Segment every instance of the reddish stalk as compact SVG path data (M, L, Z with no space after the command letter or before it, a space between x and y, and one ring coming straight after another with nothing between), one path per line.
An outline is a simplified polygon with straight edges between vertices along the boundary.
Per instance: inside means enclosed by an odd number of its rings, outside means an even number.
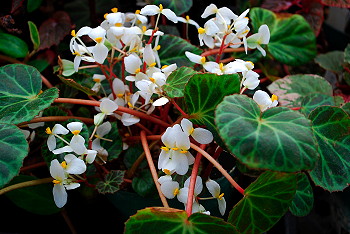
M206 168L202 177L205 178L203 179L209 178L211 172L213 167L213 164L210 163ZM219 156L220 156L223 151L223 148L219 146L218 146L213 156L214 159L217 160Z
M225 40L227 36L227 34L225 34L222 40L221 47L220 45L219 51L216 58L216 63L219 63L221 56L223 52L223 50L225 47Z
M294 107L289 109L293 110L300 110L302 108L300 107Z
M191 176L189 188L187 201L186 212L188 217L192 214L192 210L194 193L195 186L199 167L202 156L200 152L198 152L195 159L194 166L193 165ZM200 149L204 150L206 146L207 145L202 144L201 146L200 144Z
M244 189L240 187L237 183L217 161L205 151L196 145L192 143L191 144L191 148L192 148L203 155L206 158L219 170L226 179L230 182L233 187L243 195L244 195Z
M19 124L19 127L29 124L33 123L44 122L61 121L65 121L69 119L76 119L80 120L85 123L89 124L93 124L94 122L95 121L91 118L88 118L76 116L49 116L47 117L37 117L33 119L30 121L24 122Z
M223 50L222 53L240 52L244 52L246 50L243 48L227 48ZM220 49L214 49L206 51L200 55L203 57L205 57L210 55L217 54L220 52Z
M38 168L38 167L47 166L47 163L45 162L38 162L40 163L31 164L33 165L23 166L20 170L20 172L24 172L30 170Z
M169 208L169 206L165 197L161 191L160 185L158 181L158 177L156 169L153 162L149 147L148 145L145 131L141 131L140 135L142 144L150 170L155 184L160 198L164 207Z
M176 108L184 117L188 116L176 102L172 99L172 103Z

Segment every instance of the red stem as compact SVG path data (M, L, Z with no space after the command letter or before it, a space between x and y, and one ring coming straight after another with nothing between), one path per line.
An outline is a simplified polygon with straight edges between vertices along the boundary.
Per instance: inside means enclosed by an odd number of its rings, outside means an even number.
M216 54L220 52L220 49L214 49L206 51L200 55L203 57L205 57L211 55ZM243 52L246 50L243 48L227 48L222 51L222 52L226 53L235 52Z
M172 103L176 108L184 117L188 116L176 102L172 99Z
M221 47L220 45L219 53L217 55L216 59L216 63L219 63L223 50L225 46L225 45L224 43L227 36L227 34L225 34L222 40Z
M213 164L210 163L206 168L204 173L202 177L205 178L203 179L209 178L210 175L213 167ZM219 156L220 156L223 151L223 148L219 146L218 146L215 152L214 153L213 157L216 161L217 160Z

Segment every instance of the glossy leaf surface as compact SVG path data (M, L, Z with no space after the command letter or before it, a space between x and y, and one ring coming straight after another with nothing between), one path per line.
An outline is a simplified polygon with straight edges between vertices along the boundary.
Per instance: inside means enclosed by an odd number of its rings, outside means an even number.
M292 213L293 215L298 216L305 216L310 213L313 207L314 200L312 187L306 174L302 173L298 173L300 174L297 174L297 188L295 196L289 209Z
M0 52L11 57L16 58L24 58L28 53L28 47L26 43L21 39L20 38L10 34L0 32Z
M182 67L171 73L167 79L167 82L165 86L163 86L165 91L170 98L180 97L184 97L184 92L185 86L193 74L194 75L196 73L194 70L188 67Z

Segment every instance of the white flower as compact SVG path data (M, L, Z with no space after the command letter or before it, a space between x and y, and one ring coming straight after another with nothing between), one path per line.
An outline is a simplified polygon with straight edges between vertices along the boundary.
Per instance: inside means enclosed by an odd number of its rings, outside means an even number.
M257 48L262 54L264 56L266 56L266 51L260 46L263 44L268 44L270 39L270 32L268 26L264 24L259 27L258 33L252 35L247 38L247 44L249 48L253 49Z
M181 121L181 126L184 132L189 136L191 135L195 140L201 144L208 144L213 141L213 136L211 132L206 129L200 128L195 128L194 130L192 122L187 119L183 118Z
M200 44L200 46L203 46L203 41L209 48L213 48L214 46L214 38L213 40L214 35L220 31L216 24L211 19L204 24L204 28L200 27L198 29L198 36Z
M94 57L95 61L101 64L103 64L104 61L107 57L108 53L108 49L104 44L106 34L106 30L104 29L100 26L98 26L90 31L88 35L92 39L97 43L92 49L93 59Z
M80 45L76 42L74 42L73 45L73 50L72 54L75 55L74 62L74 70L77 72L79 68L82 59L83 60L89 62L95 62L95 59L89 56L84 55L86 54L90 54L90 51L87 50L90 49L85 47L81 45Z
M164 9L161 3L159 6L159 7L155 5L147 5L141 9L140 14L145 15L150 15L162 14L167 18L172 21L172 22L177 23L178 21L177 17L175 13L169 9Z
M62 162L61 165L65 170L66 173L73 174L81 174L85 172L86 170L86 165L84 161L76 157L75 155L71 154L66 154L64 158L65 161Z
M184 186L182 189L180 189L178 196L178 200L186 205L187 204L189 187L190 185L191 176L185 181ZM203 187L202 178L199 176L197 176L195 185L194 190L193 202L195 202L196 198L202 191Z
M179 194L179 183L176 181L172 181L166 181L161 184L161 190L165 197L169 199L173 199L175 196Z
M243 81L243 86L249 88L247 89L253 90L259 85L260 81L258 78L259 78L259 74L251 70L250 70L246 72L241 73L243 74L244 83Z
M60 124L55 124L51 131L50 127L46 128L46 133L50 135L49 136L47 140L48 149L51 151L53 151L56 147L56 140L57 134L64 135L68 134L69 132L69 130L68 130Z
M206 65L206 58L199 55L197 55L188 51L186 51L185 54L190 61L194 63L199 64L204 66L205 63Z
M70 49L73 54L73 45L76 41L78 38L78 41L80 36L81 38L81 36L89 34L92 29L93 28L91 28L87 26L85 26L78 30L78 32L75 32L75 30L72 30L71 33L72 37L69 44Z
M219 207L219 212L220 210L221 215L224 215L225 214L226 206L226 202L224 197L224 193L220 193L220 187L218 183L216 181L209 179L206 183L206 187L207 187L209 192L211 193L213 197L217 199Z
M187 14L186 18L181 17L177 17L178 21L188 24L194 25L198 30L199 27L198 22L197 24L194 20L190 19L190 18Z
M86 148L84 144L85 144L85 139L80 135L79 135L82 129L83 125L83 123L79 122L72 122L68 124L67 123L67 128L70 130L73 135L73 136L70 142L70 146L74 152L78 154L78 155L83 154Z
M101 86L101 81L105 80L106 79L105 75L98 74L94 74L92 78L95 83L94 86L90 89L94 91L94 92L98 92L100 90Z
M253 96L253 100L258 104L262 112L269 108L277 106L278 102L278 98L277 96L273 94L271 98L270 97L267 93L261 90L257 90L254 94Z
M148 104L153 93L155 93L156 89L156 84L151 81L147 80L140 80L142 81L137 81L135 84L135 86L139 89L138 93L145 99L145 104Z
M247 67L243 64L239 62L234 61L224 65L223 64L223 63L210 62L206 62L203 66L205 69L206 70L211 73L215 73L219 75L226 74L234 74L240 72L247 71Z
M107 140L104 138L103 137L110 132L112 127L110 122L107 121L102 124L98 126L97 126L96 130L96 134L93 136L96 137L92 142L92 149L98 151L104 148L100 145L100 141L103 140ZM109 138L108 141L110 141Z
M230 9L226 7L222 7L218 9L216 5L214 4L210 4L210 5L206 7L206 8L201 16L203 18L205 18L209 16L209 15L216 14L216 18L227 24L229 24L231 19L233 19L237 18L237 14L236 16Z
M124 106L125 104L125 100L124 96L126 91L125 85L123 81L117 78L116 77L113 81L112 86L114 94L115 94L116 98L114 101L119 106Z
M105 117L105 116L113 114L114 111L118 109L118 105L114 102L106 98L102 100L100 106L101 113L98 114L94 116L94 124L96 125L100 125Z
M130 55L124 58L124 60L125 70L131 74L136 74L140 72L140 67L142 64L142 62L140 58L135 54L130 54Z
M135 13L126 13L125 17L126 21L133 21L133 24L139 25L143 24L141 25L147 24L148 20L147 17L140 15L140 10L136 10Z

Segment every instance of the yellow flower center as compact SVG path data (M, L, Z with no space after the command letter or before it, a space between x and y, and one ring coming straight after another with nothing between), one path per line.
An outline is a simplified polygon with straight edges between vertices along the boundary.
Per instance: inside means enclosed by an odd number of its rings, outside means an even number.
M52 133L51 129L49 128L51 127L47 127L45 131L47 134L51 135Z
M71 36L76 37L76 33L75 30L72 30L71 32Z
M104 19L106 19L108 14L109 13L105 13L104 15Z
M76 51L73 53L72 54L77 56L81 56L82 55L78 52Z
M71 132L75 135L78 135L80 132L80 130L75 130Z
M278 100L278 96L274 94L273 94L271 98L272 103L273 102L277 100Z
M156 62L155 62L151 64L150 63L149 67L155 67L156 66Z
M139 73L141 70L140 68L139 68L135 70L135 74Z
M140 10L136 10L135 13L136 14L140 14Z
M190 19L190 18L187 14L186 16L186 20L189 21Z
M142 26L142 32L144 33L147 29L147 27L146 26Z
M173 148L171 148L175 151L179 150L179 148L175 148L177 147Z
M101 43L103 39L102 37L98 37L96 39L95 37L95 41L98 43Z
M254 65L254 63L250 61L245 61L251 64L253 67Z
M194 132L194 128L192 127L190 131L189 130L190 135Z
M167 169L163 169L163 172L168 175L171 175L171 171Z
M163 69L164 69L168 67L168 65L165 65L160 68Z
M224 66L222 62L221 64L220 62L219 67L221 71L223 70L223 66Z
M188 152L187 150L184 150L180 151L180 153L184 154Z
M121 23L115 23L115 26L118 27L122 27L124 25Z
M169 148L164 146L160 148L165 151L169 151Z
M99 83L101 80L98 78L94 78L93 81L97 83Z
M176 188L173 193L175 197L179 192L179 189L177 188Z
M65 168L67 167L67 165L66 161L63 161L61 164L62 167Z
M113 8L110 10L114 13L117 13L118 12L118 8Z
M126 104L131 108L133 108L133 105L129 102Z
M159 4L159 8L161 12L163 9L163 5L161 4Z
M62 182L58 180L56 180L51 181L55 184L60 184Z
M121 98L125 95L121 93L116 95L118 96L117 97Z
M201 27L199 28L198 29L198 33L200 34L204 34L205 33L205 29Z
M220 200L222 200L222 198L224 195L224 193L223 193L219 195L218 198Z
M206 62L206 58L205 57L201 57L200 61L202 65L203 64Z
M158 46L154 49L158 50L156 51L160 50L161 46L162 45L156 45Z
M155 83L155 79L151 77L149 77L150 81L154 83Z

